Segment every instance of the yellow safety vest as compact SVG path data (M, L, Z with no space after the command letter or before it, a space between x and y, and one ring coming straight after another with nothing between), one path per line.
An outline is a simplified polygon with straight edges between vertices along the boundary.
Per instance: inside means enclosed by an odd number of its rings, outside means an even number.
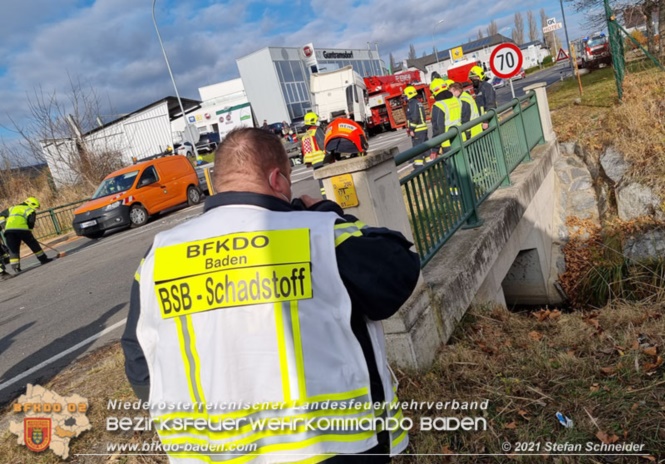
M309 129L303 137L301 142L303 155L303 162L306 164L316 165L323 162L325 158L325 151L320 147L318 145L316 138L317 126Z
M17 205L10 208L8 218L6 222L5 229L8 230L30 230L28 222L28 217L36 211L29 206L20 204L22 205Z
M351 327L351 300L336 267L335 248L347 239L361 234L362 222L334 224L340 217L330 212L294 212L289 214L236 205L217 208L158 236L138 273L142 309L136 331L150 371L150 409L154 426L163 444L169 446L170 463L190 463L195 457L207 462L251 463L318 462L326 458L325 454L359 453L378 445L378 430L361 428L370 420L383 417L390 433L390 455L400 454L408 444L408 430L389 426L403 417L395 391L396 381L387 362L382 322L365 320L386 402L380 409L365 408L372 400L367 361Z
M457 98L453 97L444 100L438 101L433 105L436 106L443 112L445 117L444 122L444 132L446 132L454 126L461 126L461 103ZM449 139L441 143L441 147L448 147L451 145Z
M460 100L469 104L471 108L471 113L470 122L476 119L480 116L477 105L474 98L466 91L460 95ZM482 133L482 126L483 125L479 124L472 127L469 131L471 133L471 137L473 137L481 133ZM466 132L463 135L463 140L466 140Z

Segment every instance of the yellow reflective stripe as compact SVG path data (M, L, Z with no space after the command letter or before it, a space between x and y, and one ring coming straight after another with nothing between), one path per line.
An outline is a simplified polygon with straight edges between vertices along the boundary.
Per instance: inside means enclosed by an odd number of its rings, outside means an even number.
M337 442L345 442L349 443L367 439L376 435L373 431L358 432L360 433L339 435L337 434L326 434L295 442L271 444L263 446L254 451L249 454L228 460L222 462L227 462L238 463L253 459L262 454L266 454L276 451L293 451L315 444L326 441ZM202 445L207 445L210 441L189 437L184 438L168 439L161 440L165 444L185 444L192 443ZM232 444L236 447L242 445L251 444L253 440L246 439L233 442L224 443L225 448ZM199 454L190 452L188 453L168 453L171 456ZM210 462L211 458L207 455L201 455L198 459L204 459Z
M404 439L406 434L407 434L407 430L405 428L397 437L393 439L391 443L391 447L394 448Z
M293 338L296 362L296 366L299 391L299 398L302 399L307 398L304 363L304 357L302 347L302 341L299 320L298 303L297 299L290 302L291 319L293 332Z
M197 402L196 396L194 390L194 386L190 375L191 367L188 354L188 350L186 344L183 323L183 319L189 316L184 316L182 317L178 317L174 319L176 323L178 333L178 337L181 353L182 358L185 368L185 374L191 398L193 403Z
M20 261L20 259L18 258L10 258L10 264L19 263Z
M135 280L140 283L140 273L142 269L143 264L145 260L145 258L143 258L140 262L140 263L134 276Z
M284 332L284 322L282 314L282 305L279 301L274 304L275 318L275 322L277 334L277 339L279 359L283 393L285 402L291 401L291 397L289 377L288 361L287 357L286 342Z
M201 363L196 346L196 338L191 316L186 316L186 322L190 336L190 351L195 363L194 367L195 385L199 394L199 401L204 404L206 404L206 400L202 386L200 373Z
M355 398L366 395L370 392L367 386L359 389L347 392L332 394L333 393L319 395L306 398L307 402L311 403L314 402L321 402L326 400L335 401L340 401L347 400Z
M361 229L367 226L358 220L357 222L353 223L347 223L337 224L334 226L335 240L335 245L336 247L352 236L362 236Z

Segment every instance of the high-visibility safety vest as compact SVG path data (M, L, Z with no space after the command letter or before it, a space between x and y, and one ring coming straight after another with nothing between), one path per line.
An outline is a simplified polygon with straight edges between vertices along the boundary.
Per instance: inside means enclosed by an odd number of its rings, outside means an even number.
M28 222L28 217L36 210L26 205L20 204L9 208L8 212L8 216L5 227L5 230L30 230Z
M316 133L318 128L315 126L307 130L306 134L303 137L301 143L303 155L303 162L306 164L316 165L323 162L325 158L325 151L320 147L318 145L316 138Z
M220 206L174 229L158 234L137 275L140 283L141 312L136 332L150 372L150 399L153 424L173 463L214 462L236 463L319 462L337 453L359 453L377 445L377 430L367 422L401 422L404 418L395 394L396 382L387 362L382 323L366 320L385 397L381 409L366 408L372 401L369 373L363 351L351 328L351 301L336 265L335 248L350 237L361 235L362 223L334 224L340 217L331 212L274 212L251 206ZM390 432L390 455L399 454L409 444L407 431L399 427L376 427Z
M468 103L471 109L470 121L477 119L480 115L475 100L468 92L464 91L459 98L460 101ZM469 131L472 138L473 137L481 133L482 133L482 124L474 125ZM463 140L466 140L466 132L463 135Z
M450 98L435 102L434 106L438 107L445 114L444 125L445 133L452 128L450 127L461 125L461 103L456 97ZM449 139L441 143L441 147L448 147L451 145Z

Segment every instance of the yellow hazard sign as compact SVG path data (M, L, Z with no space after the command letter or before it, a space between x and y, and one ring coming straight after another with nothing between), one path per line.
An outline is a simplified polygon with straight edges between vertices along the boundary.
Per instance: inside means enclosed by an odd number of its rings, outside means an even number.
M451 49L451 56L453 60L461 60L464 56L463 50L461 46Z
M356 189L351 174L346 174L337 176L331 178L336 202L343 208L355 207L359 205Z

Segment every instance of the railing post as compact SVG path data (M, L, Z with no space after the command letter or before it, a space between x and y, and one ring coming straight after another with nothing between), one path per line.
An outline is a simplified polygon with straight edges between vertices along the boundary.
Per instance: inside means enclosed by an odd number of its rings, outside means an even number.
M556 139L556 135L553 130L550 111L547 96L546 87L546 83L542 82L540 83L536 83L525 87L523 91L527 92L533 90L536 95L540 120L543 133L544 142L549 142Z
M495 110L489 110L494 113L489 123L489 129L496 128L495 133L495 147L498 147L495 151L495 157L497 164L497 169L502 179L501 186L506 187L511 185L511 183L507 166L500 125L497 114Z
M479 227L483 222L478 215L476 207L476 200L473 183L471 179L471 172L468 160L466 154L461 134L457 126L453 126L450 130L454 130L456 135L450 140L451 144L451 150L459 149L453 156L454 162L454 168L456 169L457 179L461 191L463 208L465 212L472 212L463 228L467 229Z
M522 129L519 135L521 139L523 136L524 145L526 150L526 154L522 161L522 162L526 162L531 161L529 144L528 141L528 137L526 132L526 128L523 116L523 113L520 100L516 100L516 104L513 107L513 111L517 112L519 116L519 122Z
M59 235L62 233L61 227L58 219L54 212L54 208L52 208L48 210L49 213L55 229L56 234Z

